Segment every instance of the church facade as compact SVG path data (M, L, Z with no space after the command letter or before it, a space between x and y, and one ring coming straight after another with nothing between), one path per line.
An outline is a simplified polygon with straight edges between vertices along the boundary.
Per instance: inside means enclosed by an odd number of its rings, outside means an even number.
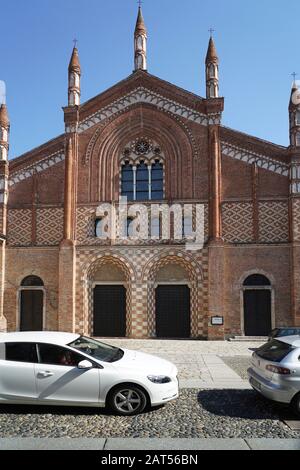
M222 126L224 99L219 96L219 62L213 38L210 38L206 60L206 97L202 98L154 76L147 71L147 31L140 7L134 37L135 69L130 76L94 98L81 105L81 72L78 50L74 47L69 67L69 86L68 105L64 109L65 133L18 158L8 160L10 123L5 103L0 107L0 331L51 330L72 331L100 337L165 338L199 338L220 339L235 335L264 336L275 326L300 325L300 104L296 84L292 89L290 105L290 147L283 147ZM110 226L111 213L120 214L124 197L128 200L124 226L126 236L122 237ZM182 210L182 219L171 209L167 236L162 229L163 207L175 208ZM197 211L200 206L204 222L201 227L204 244L192 243L198 228ZM137 224L138 204L143 206L144 222ZM155 206L155 217L151 210Z

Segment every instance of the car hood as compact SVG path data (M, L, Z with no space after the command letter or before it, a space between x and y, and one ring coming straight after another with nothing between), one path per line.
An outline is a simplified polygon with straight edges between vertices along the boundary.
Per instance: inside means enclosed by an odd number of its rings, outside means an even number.
M148 375L150 374L157 375L165 375L175 377L178 372L176 366L170 362L164 359L159 358L159 357L137 351L122 348L124 355L121 359L114 363L113 364L117 367L123 367L129 369L133 369L136 371L140 371Z

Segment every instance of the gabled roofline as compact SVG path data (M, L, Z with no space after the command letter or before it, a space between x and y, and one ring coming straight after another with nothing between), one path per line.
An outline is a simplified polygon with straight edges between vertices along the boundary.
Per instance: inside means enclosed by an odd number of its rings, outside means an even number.
M37 157L39 157L42 152L47 151L47 153L51 152L51 148L57 146L58 148L60 143L62 148L63 147L65 136L65 134L62 134L50 140L19 156L9 160L10 170L13 171L22 165L27 163L28 160L33 160ZM43 156L47 156L46 152Z
M172 83L162 79L153 75L148 72L141 70L135 71L124 79L113 85L94 97L86 101L80 105L79 110L80 113L89 113L89 109L93 104L93 103L103 99L107 98L124 85L128 83L136 81L140 79L147 79L156 81L158 85L159 84L167 88L171 88L177 92L183 100L189 100L189 105L197 109L197 104L204 104L205 98L192 92L186 90Z

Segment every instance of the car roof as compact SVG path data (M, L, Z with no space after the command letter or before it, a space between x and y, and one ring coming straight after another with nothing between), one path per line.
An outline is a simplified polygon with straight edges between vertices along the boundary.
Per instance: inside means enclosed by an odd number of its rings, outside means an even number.
M4 333L0 333L0 343L15 342L27 342L46 343L60 345L66 345L77 339L80 335L72 333L65 332L43 331L33 331L31 332L22 332Z
M292 336L285 336L278 338L273 338L277 341L279 341L287 343L293 346L294 347L300 347L300 335L294 335Z
M272 330L272 331L286 329L293 329L300 330L300 327L290 326L285 326L283 327L277 327Z

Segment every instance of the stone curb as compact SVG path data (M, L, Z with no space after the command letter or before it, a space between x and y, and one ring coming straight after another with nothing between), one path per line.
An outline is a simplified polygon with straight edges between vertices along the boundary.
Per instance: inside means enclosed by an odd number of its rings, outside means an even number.
M102 439L76 438L72 439L68 438L47 439L21 438L0 438L0 450L83 450L110 451L122 450L126 451L143 450L184 450L188 451L199 450L300 450L300 439L231 439L219 439L215 438L207 439L158 439L126 438L122 439L116 438Z

